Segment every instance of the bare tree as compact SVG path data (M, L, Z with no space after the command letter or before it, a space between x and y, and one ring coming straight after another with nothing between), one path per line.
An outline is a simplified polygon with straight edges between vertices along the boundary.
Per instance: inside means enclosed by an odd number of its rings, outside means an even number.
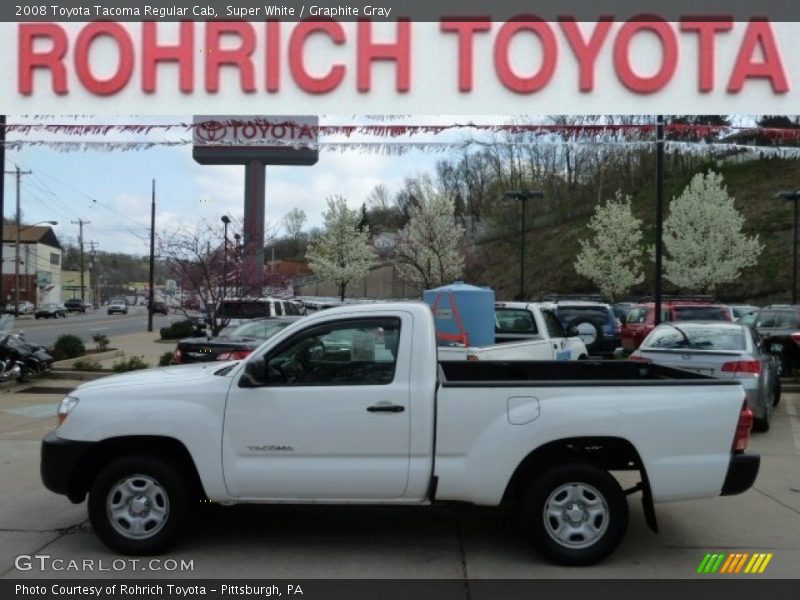
M193 292L207 310L213 335L217 335L228 322L216 313L227 285L236 285L235 278L231 275L236 272L237 258L234 253L226 260L219 229L207 221L202 221L194 229L182 228L161 234L158 238L158 252L168 269L180 283L182 289ZM228 269L225 273L226 262Z

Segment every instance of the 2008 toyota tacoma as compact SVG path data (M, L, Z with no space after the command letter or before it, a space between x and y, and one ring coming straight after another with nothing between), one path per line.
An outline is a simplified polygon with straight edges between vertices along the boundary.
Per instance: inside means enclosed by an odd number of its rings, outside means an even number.
M759 456L745 452L752 419L741 387L733 380L719 380L652 364L622 361L438 362L434 324L429 307L416 302L349 306L323 311L290 325L259 348L246 361L171 367L109 377L82 385L62 401L58 409L60 425L42 441L41 474L46 487L79 503L88 495L88 512L96 534L112 549L129 555L164 552L185 530L194 508L204 499L222 503L278 503L423 504L458 501L487 506L507 505L518 511L534 545L550 559L566 564L591 564L610 554L624 537L628 518L627 493L641 492L647 522L656 529L654 503L740 493L752 485L759 469ZM638 471L641 483L625 491L610 471Z

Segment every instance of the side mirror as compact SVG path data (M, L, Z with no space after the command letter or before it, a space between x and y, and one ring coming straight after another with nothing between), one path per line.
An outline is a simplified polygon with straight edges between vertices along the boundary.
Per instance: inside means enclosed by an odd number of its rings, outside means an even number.
M567 337L579 337L579 332L576 326L572 325L567 328L566 334L567 332Z
M259 356L251 359L246 362L244 372L240 378L239 383L239 387L248 388L253 388L262 387L267 383L266 370L266 364L263 356Z

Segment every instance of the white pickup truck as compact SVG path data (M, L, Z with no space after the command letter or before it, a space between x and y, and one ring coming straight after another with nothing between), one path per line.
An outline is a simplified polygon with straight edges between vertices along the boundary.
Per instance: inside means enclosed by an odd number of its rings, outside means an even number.
M642 492L647 522L656 529L653 503L740 493L752 486L759 468L759 455L744 452L753 420L740 384L652 364L626 361L438 362L433 316L424 303L390 303L348 306L324 311L292 324L266 342L245 361L160 368L110 377L83 384L59 404L59 426L42 441L41 474L45 486L77 503L88 495L88 512L96 534L113 550L134 555L166 551L185 530L200 499L221 503L329 503L414 505L454 501L486 506L506 505L519 511L531 539L543 554L562 564L591 564L610 554L624 537L628 518L627 493ZM641 483L625 491L610 471L638 471Z
M573 360L588 359L588 350L576 331L566 332L554 312L538 303L510 302L497 302L495 306L495 345L482 347L440 346L438 354L440 361L458 361L462 360L477 361Z

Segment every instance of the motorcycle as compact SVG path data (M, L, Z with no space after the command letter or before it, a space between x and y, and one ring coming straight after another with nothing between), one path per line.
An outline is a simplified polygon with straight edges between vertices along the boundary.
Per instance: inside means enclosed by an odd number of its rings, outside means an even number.
M0 381L16 379L21 382L25 382L32 376L38 376L48 371L52 368L54 360L47 350L42 346L30 344L24 340L24 333L15 333L11 331L14 323L13 317L9 316L0 319L0 358L2 373L0 373Z

